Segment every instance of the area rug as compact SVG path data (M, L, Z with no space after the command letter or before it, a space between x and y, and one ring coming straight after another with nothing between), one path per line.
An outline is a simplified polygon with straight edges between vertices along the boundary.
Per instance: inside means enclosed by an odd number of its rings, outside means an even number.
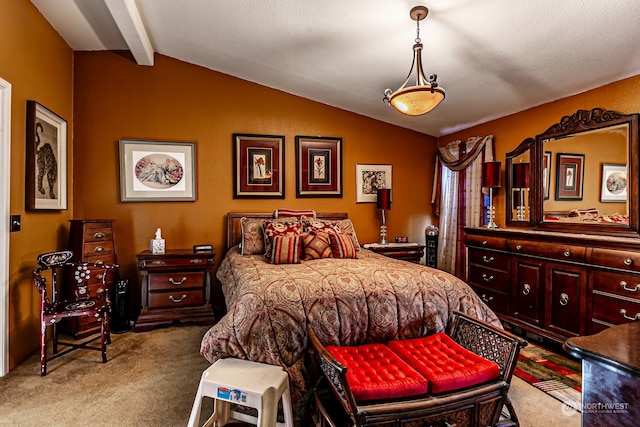
M581 411L581 392L582 388L581 363L568 357L529 342L529 345L521 350L514 374L521 379L576 410Z

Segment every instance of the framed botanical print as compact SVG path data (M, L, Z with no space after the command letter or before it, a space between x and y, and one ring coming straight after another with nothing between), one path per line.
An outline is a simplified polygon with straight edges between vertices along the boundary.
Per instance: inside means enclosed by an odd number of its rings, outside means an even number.
M285 198L284 177L285 173L284 164L284 136L247 134L233 134L234 160L234 198Z
M583 196L584 160L585 156L582 154L577 154L557 153L556 168L556 200L582 200Z
M342 197L342 138L296 136L296 171L297 197Z
M67 146L68 142L67 121L35 101L28 100L27 104L26 137L25 200L27 210L67 210Z

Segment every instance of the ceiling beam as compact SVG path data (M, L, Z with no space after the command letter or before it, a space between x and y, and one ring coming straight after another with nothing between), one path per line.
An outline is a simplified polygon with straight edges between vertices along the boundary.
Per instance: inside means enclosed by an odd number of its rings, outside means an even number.
M154 51L142 20L137 6L134 0L104 0L132 54L139 65L154 66Z

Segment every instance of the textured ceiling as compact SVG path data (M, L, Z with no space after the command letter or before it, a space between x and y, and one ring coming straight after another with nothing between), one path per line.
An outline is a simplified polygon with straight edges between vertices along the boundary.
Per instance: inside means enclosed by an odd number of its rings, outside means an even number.
M30 0L74 50L115 50L130 49L140 66L152 66L154 52L386 122L435 136L440 136L541 104L581 92L640 73L640 2L631 0L430 0L423 3L403 0L93 0ZM448 91L444 102L429 114L416 117L403 116L382 102L385 88L397 89L410 71L416 26L408 14L414 5L426 5L431 13L420 25L425 74L437 73L440 85Z

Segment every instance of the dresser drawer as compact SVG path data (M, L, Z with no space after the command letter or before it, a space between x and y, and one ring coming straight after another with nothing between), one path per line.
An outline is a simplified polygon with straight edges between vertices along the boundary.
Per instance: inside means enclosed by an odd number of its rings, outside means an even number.
M494 289L503 292L509 292L511 283L509 274L505 271L494 270L480 266L470 265L469 268L469 277L468 279L471 284L480 286L484 288Z
M509 258L507 254L491 251L483 250L475 248L468 248L469 264L474 264L490 268L504 271L508 270Z
M627 297L640 299L640 276L614 273L603 271L593 271L591 275L591 282L593 290L605 292Z
M109 224L91 224L85 227L83 232L84 236L84 242L98 242L113 241L113 227Z
M635 271L640 271L640 253L634 252L610 250L611 249L593 248L591 255L591 264L612 268Z
M533 241L513 239L507 242L508 249L518 254L548 258L560 261L565 261L584 262L586 258L586 247L581 246L567 245L559 243L555 244L547 244Z
M176 290L161 292L151 292L149 295L149 309L170 308L178 308L192 306L200 306L205 304L204 289L174 289Z
M477 286L472 284L471 287L485 304L495 312L503 314L509 314L510 310L510 306L509 295L504 293L497 292L493 290Z
M621 324L626 323L635 319L640 320L640 301L631 301L626 299L622 299L596 293L593 298L593 320L603 321L612 324Z
M478 247L482 248L502 250L506 249L506 239L504 238L488 236L476 235L471 235L467 234L465 237L465 244L468 246Z
M190 272L188 271L174 271L176 272L158 273L153 273L149 275L149 291L155 291L183 289L203 288L205 283L205 272L201 271Z
M85 261L88 257L104 255L110 255L115 254L114 241L103 241L99 242L84 243L83 247L83 252L82 257Z

